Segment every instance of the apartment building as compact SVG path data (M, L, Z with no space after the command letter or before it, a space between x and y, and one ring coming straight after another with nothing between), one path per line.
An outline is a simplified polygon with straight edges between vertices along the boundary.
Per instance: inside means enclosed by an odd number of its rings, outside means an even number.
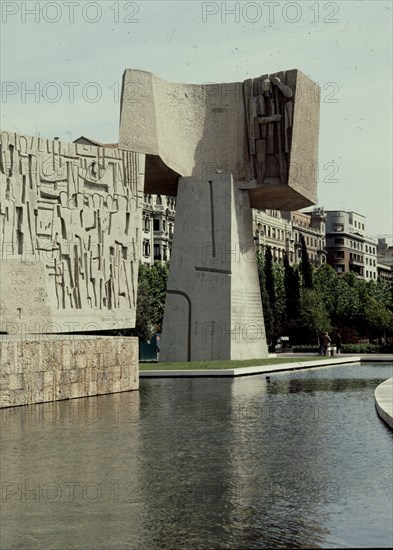
M377 242L365 236L365 217L355 212L351 212L334 210L326 212L326 238L327 260L329 264L333 266L337 273L342 274L349 272L354 272L357 277L368 280L376 280L378 275L377 266Z
M271 248L273 261L283 261L285 251L291 263L294 261L294 240L291 221L284 216L282 212L275 210L261 210L253 209L253 231L256 248L262 251L268 246Z
M377 266L378 278L390 282L393 286L393 246L389 246L385 238L379 238L377 246Z
M310 212L282 212L274 210L253 210L253 222L254 238L257 248L263 250L267 245L271 248L274 261L281 261L286 250L290 263L296 263L300 261L301 257L301 250L300 237L303 236L305 241L310 260L313 264L320 265L326 261L325 238L325 214L323 208L317 208Z
M166 262L170 261L175 219L176 201L175 197L160 195L150 195L145 195L144 200L142 216L142 228L140 242L140 248L141 252L140 259L141 262L149 265L153 265L154 261Z
M297 211L288 213L292 222L293 231L295 242L295 256L294 260L297 264L301 258L301 250L300 237L303 236L306 244L310 262L316 265L320 265L326 262L326 241L325 237L326 219L326 215L323 208L316 208L311 212L305 212Z

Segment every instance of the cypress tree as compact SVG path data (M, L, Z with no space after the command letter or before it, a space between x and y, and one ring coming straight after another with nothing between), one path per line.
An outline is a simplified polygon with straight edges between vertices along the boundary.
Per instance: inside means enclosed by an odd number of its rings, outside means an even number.
M292 320L298 319L300 315L300 288L299 279L298 275L293 266L290 265L287 253L284 253L284 273L285 295L285 309L287 321Z
M276 309L276 299L275 284L273 270L273 260L270 246L267 246L265 252L265 262L264 266L265 276L265 284L267 293L269 297L270 306L273 314L274 322L276 321L275 317Z
M267 341L270 342L272 341L274 334L274 319L268 293L266 289L264 259L262 253L259 251L257 251L257 263L259 283L261 297L263 310L265 328Z
M302 276L303 288L313 289L312 270L305 241L303 235L300 236L301 250L301 259L300 268Z

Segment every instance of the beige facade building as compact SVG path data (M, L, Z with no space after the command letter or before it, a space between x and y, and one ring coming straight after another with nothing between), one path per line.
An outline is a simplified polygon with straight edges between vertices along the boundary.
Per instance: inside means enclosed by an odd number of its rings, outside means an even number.
M317 208L310 212L303 212L299 211L291 212L282 212L275 210L253 210L253 223L254 237L257 247L262 251L267 245L271 248L274 261L282 261L284 256L284 251L287 252L290 263L296 263L300 261L301 257L301 252L300 237L303 235L311 263L319 265L326 261L325 238L325 214L323 209Z
M355 212L339 211L327 211L326 230L327 262L340 274L344 274L348 272L352 272L356 274L358 278L369 280L376 280L378 276L377 265L377 241L376 241L365 236L365 217Z
M175 219L176 198L171 196L149 194L144 196L142 228L140 243L141 250L140 261L145 264L153 265L154 261L166 262L170 261Z
M378 278L384 280L393 284L393 246L389 246L385 238L379 238L377 246L377 264Z
M294 261L294 241L291 221L284 217L282 212L275 210L261 210L253 209L253 231L256 248L263 251L266 246L270 246L272 253L273 261L283 261L285 251L291 263Z
M320 265L326 262L326 242L325 235L326 215L323 208L316 208L311 212L304 212L298 211L287 213L291 220L293 229L295 253L294 262L297 263L301 260L301 248L300 239L303 235L306 245L310 262L316 265Z

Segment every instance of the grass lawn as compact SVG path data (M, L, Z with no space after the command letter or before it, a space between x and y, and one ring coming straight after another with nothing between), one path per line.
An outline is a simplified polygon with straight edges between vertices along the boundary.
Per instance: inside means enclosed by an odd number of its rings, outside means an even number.
M300 362L326 359L326 357L316 356L306 356L308 357L284 358L274 358L246 360L236 360L230 361L226 360L204 361L180 362L140 363L139 368L140 371L154 370L192 370L215 369L229 369L245 367L261 366L284 363Z

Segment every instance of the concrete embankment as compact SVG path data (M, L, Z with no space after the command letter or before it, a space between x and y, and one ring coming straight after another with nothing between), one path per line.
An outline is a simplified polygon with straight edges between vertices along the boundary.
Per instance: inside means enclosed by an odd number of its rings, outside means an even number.
M375 403L376 409L380 417L393 429L393 377L378 385L376 389L374 394L375 398Z

